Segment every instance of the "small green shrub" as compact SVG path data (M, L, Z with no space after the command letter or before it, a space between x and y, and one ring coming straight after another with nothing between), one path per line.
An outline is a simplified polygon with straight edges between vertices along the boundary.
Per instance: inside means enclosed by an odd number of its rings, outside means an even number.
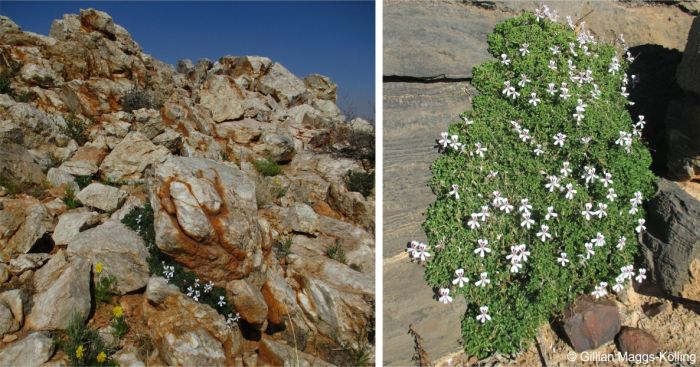
M71 366L117 366L116 362L111 360L109 356L115 351L106 346L97 331L92 330L85 325L79 316L75 315L71 319L70 323L63 336L55 335L54 341L58 348L62 349L68 358Z
M277 258L280 259L284 258L291 253L292 237L288 235L283 235L276 239L273 245L273 250Z
M276 163L268 158L264 159L258 159L253 162L254 167L258 172L264 176L275 176L281 173L281 167Z
M467 305L461 326L466 354L481 358L496 352L507 354L519 351L534 339L538 326L548 321L579 295L586 293L601 297L615 284L613 291L619 291L632 278L643 280L645 270L640 268L636 278L631 269L638 251L637 234L644 230L642 198L652 195L654 177L649 168L651 161L649 150L640 138L644 117L632 119L627 111L627 60L612 46L600 41L593 43L583 27L577 35L565 25L528 13L500 23L488 38L488 51L497 59L474 67L472 83L480 93L473 100L472 111L467 112L440 137L438 144L444 154L433 163L431 186L438 199L428 207L424 228L429 240L429 246L413 242L408 250L414 259L426 262L425 277L430 286L439 289L439 301L449 304L452 295L465 298Z
M129 331L129 327L125 320L124 311L121 306L115 306L112 311L113 316L110 325L112 328L112 333L116 338L120 339Z
M341 244L339 240L336 240L334 244L327 247L326 251L326 255L330 258L344 264L347 262L346 255L345 251Z
M361 171L348 171L345 180L347 189L353 192L360 192L365 198L371 195L371 193L374 188L374 171L369 173Z
M95 296L95 302L99 304L100 303L110 303L112 299L112 295L115 291L116 284L116 280L115 276L103 274L104 265L98 262L95 266L95 273L97 278L95 282L95 288L94 286Z
M86 187L91 184L94 177L91 175L80 175L82 176L77 176L76 175L75 180L78 185L80 189L82 189Z
M11 74L8 70L3 70L5 71L0 72L0 94L12 94L13 92L11 84L12 79L12 75Z
M74 192L73 188L69 187L68 187L65 192L65 197L64 195L63 201L69 209L75 209L81 206L81 204L77 199Z
M156 237L154 225L154 212L149 202L142 207L137 207L133 209L122 219L122 223L139 234L146 244L149 254L148 262L150 275L163 276L170 283L175 285L184 293L201 303L207 304L219 313L227 317L227 322L237 321L235 310L232 305L226 298L225 288L215 286L210 282L199 278L195 273L190 271L160 251L156 244Z
M87 133L88 125L80 120L74 115L72 114L64 119L66 124L66 125L61 127L60 129L63 134L73 139L77 144L81 146L85 144L88 140L88 135Z
M154 100L150 93L142 89L134 88L125 94L122 100L122 110L129 113L139 109L146 108L150 109L155 107Z

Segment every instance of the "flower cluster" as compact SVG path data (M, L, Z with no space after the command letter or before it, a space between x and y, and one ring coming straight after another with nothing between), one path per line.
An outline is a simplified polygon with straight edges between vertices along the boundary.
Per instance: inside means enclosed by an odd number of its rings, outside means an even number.
M626 109L633 78L626 74L632 55L623 55L615 47L598 41L582 22L575 28L569 16L564 24L556 23L557 13L544 5L533 14L526 14L499 24L489 39L489 50L496 60L474 67L472 83L481 93L473 99L473 110L459 115L462 121L441 134L437 141L442 156L433 164L431 185L438 198L428 209L424 228L429 239L428 244L412 240L407 247L410 259L425 264L426 279L436 291L439 303L449 304L459 295L467 300L467 310L462 325L467 353L480 356L496 351L507 353L521 349L521 340L531 340L538 325L579 295L587 293L599 297L622 290L629 279L644 281L646 269L630 274L637 249L626 240L645 230L643 201L652 191L653 176L649 170L650 156L641 139L645 121L641 115L631 125Z

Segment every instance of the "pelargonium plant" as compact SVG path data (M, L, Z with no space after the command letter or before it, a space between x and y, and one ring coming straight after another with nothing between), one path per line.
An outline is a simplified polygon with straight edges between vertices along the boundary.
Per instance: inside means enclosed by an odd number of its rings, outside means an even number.
M582 293L602 298L644 280L646 270L634 267L638 234L645 230L643 200L653 193L654 176L650 170L651 156L640 136L646 122L643 116L631 117L627 111L629 91L636 79L626 74L631 57L621 36L617 47L597 40L582 24L574 25L570 18L559 24L554 13L545 7L500 23L488 38L488 50L496 59L474 67L472 83L481 93L473 99L473 109L460 115L461 119L438 137L437 142L442 155L433 163L431 187L438 198L428 209L424 228L430 243L413 242L407 247L414 260L425 264L425 280L436 289L438 302L450 304L455 296L465 298L467 306L461 325L466 353L480 358L496 352L511 353L521 350L535 337L537 327L562 311L564 307Z

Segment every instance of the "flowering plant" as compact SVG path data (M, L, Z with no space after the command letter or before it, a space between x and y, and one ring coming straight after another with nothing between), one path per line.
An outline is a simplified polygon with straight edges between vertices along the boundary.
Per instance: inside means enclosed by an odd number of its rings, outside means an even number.
M454 297L465 297L467 305L461 327L467 354L483 357L494 352L511 353L520 350L534 338L538 326L557 314L578 295L586 293L600 298L644 279L646 270L633 268L638 248L635 238L644 228L642 200L652 194L654 177L650 170L650 153L640 137L645 123L643 115L632 119L626 109L633 78L626 74L629 63L622 50L599 41L580 23L577 29L572 21L556 23L556 13L545 7L500 23L488 39L489 51L496 59L474 67L472 83L481 93L473 99L473 109L461 115L461 119L438 137L437 144L443 155L433 163L431 186L438 198L428 209L424 227L430 243L410 243L408 250L414 259L424 263L426 281L438 291L437 297L441 303L450 303Z

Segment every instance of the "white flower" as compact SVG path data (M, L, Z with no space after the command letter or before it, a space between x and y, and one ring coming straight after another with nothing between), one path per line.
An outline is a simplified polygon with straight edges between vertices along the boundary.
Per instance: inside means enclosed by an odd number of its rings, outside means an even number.
M200 281L197 277L194 282L194 288L197 289L200 287L199 281Z
M643 200L642 194L640 191L636 191L634 194L634 198L630 199L631 204L634 205L641 205Z
M522 199L521 200L521 204L518 210L519 212L528 213L532 210L532 206L529 202L529 200L528 198L524 198Z
M574 56L578 56L578 55L575 50L575 43L571 42L568 43L569 48L569 52Z
M488 150L486 147L482 147L482 144L480 143L475 143L475 148L476 148L474 152L477 155L482 158L484 158L484 153Z
M554 141L554 145L557 146L563 147L566 137L566 135L562 133L558 133L554 136L553 137Z
M188 286L187 291L187 295L188 297L192 297L194 293L194 289L190 286Z
M547 188L550 192L554 192L554 190L559 188L561 187L560 183L560 179L556 176L552 175L547 178L549 182L545 184L545 188Z
M213 282L209 281L204 287L204 291L205 293L209 293L213 288Z
M471 215L471 219L469 220L467 224L471 229L475 229L480 227L479 218L479 214L477 213L472 213Z
M554 211L554 207L553 206L549 206L547 209L547 213L545 216L545 220L550 220L550 219L558 217L558 214Z
M504 84L504 88L502 91L503 95L504 93L507 97L511 97L514 99L518 97L520 95L511 84L510 81L505 81Z
M500 208L500 210L506 212L504 213L509 213L514 210L514 206L510 204L509 203L507 198L505 198L504 201L503 205Z
M619 277L623 280L628 279L632 279L634 276L634 269L633 265L627 265L620 268L621 272L620 276Z
M606 208L607 210L607 204L603 203L598 203L597 211L596 212L599 219L601 219L607 215Z
M201 291L198 290L194 291L194 295L192 296L193 300L198 301L196 302L200 301L198 300L200 296L200 292Z
M459 185L455 184L452 184L451 187L451 191L448 192L448 196L454 196L454 198L458 200L460 197L458 190L459 192Z
M552 70L557 70L556 62L553 60L549 60L548 64L548 68Z
M562 267L566 266L566 264L570 262L566 253L564 252L563 251L558 259L557 257L557 261Z
M505 200L501 195L499 191L493 191L492 194L493 197L492 204L495 208L498 208L504 204L504 200Z
M537 144L535 149L533 151L536 156L539 156L544 153L544 151L541 144Z
M484 306L480 307L480 314L476 316L477 321L481 322L482 324L486 322L491 320L491 316L488 313L488 306Z
M629 97L629 93L627 92L627 88L626 86L622 86L621 89L621 95L626 98L628 98Z
M614 56L609 66L608 72L614 75L618 72L620 67L619 60L616 56Z
M601 247L605 245L605 239L604 235L599 232L596 234L596 238L595 238L591 241L595 246L600 247Z
M480 281L479 279L476 283L475 281L475 286L480 287L486 287L486 285L490 283L490 279L488 279L488 274L487 272L483 272L481 273L480 274Z
M589 166L584 166L584 174L580 178L585 179L586 184L588 184L594 182L599 177L596 175L596 171L595 167Z
M510 272L513 273L518 273L522 268L523 267L521 263L519 262L513 262L512 264L511 262Z
M547 93L548 93L553 96L554 95L557 93L557 90L554 83L550 83L548 84Z
M642 231L646 230L646 227L644 226L645 222L645 218L644 220L643 218L638 220L638 225L635 229L635 230L637 233L641 233Z
M453 301L452 297L449 296L450 290L447 288L440 288L439 293L440 293L439 302L446 304L450 303Z
M406 251L408 252L409 256L410 257L414 257L415 253L418 251L418 247L420 243L418 241L412 240L409 246L407 246Z
M618 240L618 242L616 246L617 249L620 250L624 249L624 248L626 244L626 237L622 236L620 236Z
M516 247L517 252L518 251L520 255L520 259L522 259L522 261L527 261L531 253L528 250L527 252L526 246L525 244L521 244L517 246Z
M584 117L583 112L585 112L585 107L586 109L587 105L583 103L582 99L578 99L577 105L576 108L576 113L573 114L573 117L577 120L575 121L580 122Z
M526 142L531 139L530 135L529 134L529 129L523 129L519 131L519 138L524 142Z
M574 196L577 192L578 191L574 189L573 184L569 183L565 186L565 187L567 191L565 194L565 198L569 200L572 200Z
M452 135L449 143L449 147L455 150L459 150L459 148L463 145L459 142L459 138L458 135Z
M603 297L608 294L606 289L608 284L605 282L600 282L600 283L597 287L596 285L594 292L590 293L597 299Z
M481 210L478 214L477 212L478 215L481 219L481 221L486 221L486 220L490 215L488 206L481 206Z
M523 220L520 225L522 226L520 227L525 227L529 230L534 225L535 221L532 219L531 218L531 214L528 212L526 212L522 214L522 218Z
M616 278L616 282L614 286L612 287L613 291L617 293L621 292L624 288L622 283L621 280L623 280L618 278L620 277Z
M614 142L617 144L624 147L629 154L631 152L631 148L633 141L632 134L623 131L619 131L619 138Z
M592 137L590 136L585 136L587 137L582 137L580 140L582 144L587 145L592 139Z
M465 284L469 282L468 278L464 277L464 269L460 268L461 269L456 269L455 274L455 278L452 282L453 285L458 285L458 287L462 288Z
M597 99L599 99L601 92L597 84L594 83L593 85L593 89L591 92L591 94L592 98Z
M642 283L646 278L646 269L642 268L641 267L638 271L638 275L635 278L635 279L638 283Z
M586 259L590 259L591 256L595 254L595 252L593 249L593 244L590 242L586 242L584 245L584 246L586 250Z
M616 201L614 200L618 197L616 193L615 192L614 188L610 188L608 189L608 193L606 196L607 199L611 202Z
M440 134L440 138L437 140L439 145L444 149L446 149L448 146L450 142L449 135L447 132L443 132Z
M635 124L632 126L634 126L641 130L645 127L646 121L643 119L645 118L644 115L638 115L638 117L639 121Z
M466 115L462 115L461 117L465 125L468 126L472 124L473 124L474 121L469 119Z
M550 51L551 51L553 55L561 54L560 47L556 45L551 47L550 46Z
M563 99L567 99L572 96L569 94L569 90L567 85L568 84L563 82L561 87L560 88L560 97Z
M511 249L511 253L505 257L507 258L506 259L511 261L509 262L513 263L520 262L522 258L522 253L520 250L519 246L511 246L510 249Z
M422 262L426 262L427 258L431 256L427 251L427 245L423 243L420 243L417 247L417 248L413 255L414 259L418 259Z
M531 52L528 50L529 44L527 43L523 43L521 46L521 48L519 50L521 54L521 56L525 56L527 54Z
M626 59L629 60L627 61L631 63L635 60L635 56L634 58L629 51L627 52L626 53Z
M226 298L223 296L219 296L219 301L217 303L219 307L223 307L226 303L224 299Z
M576 68L576 66L574 65L572 60L570 59L567 60L568 69L571 71L575 70Z
M238 312L234 317L232 313L229 313L227 316L226 322L229 327L233 327L235 324L240 318L240 314Z
M521 74L521 79L518 83L518 87L519 85L521 88L526 86L526 84L531 82L531 80L525 74Z
M584 204L585 208L581 213L586 219L588 221L590 220L592 216L594 216L598 214L597 212L590 210L593 208L593 204L589 202L589 203Z
M175 270L174 266L166 266L163 261L162 263L163 265L163 272L162 272L167 283L168 281L174 277L174 270Z
M570 162L568 161L564 161L562 164L563 168L559 171L562 175L562 177L567 177L570 173L571 175L572 171L570 167Z
M553 237L552 236L549 232L549 226L543 224L541 227L540 232L537 233L536 236L539 237L542 242L546 242L547 239L551 239Z
M531 97L528 102L528 103L533 105L534 106L538 106L536 105L542 101L538 98L537 97L535 92L533 92L531 93Z
M500 55L501 59L501 63L504 65L510 65L511 61L509 60L507 55L506 54L502 54Z
M480 239L477 241L479 247L475 250L474 251L475 254L479 254L479 255L482 259L485 255L485 253L489 253L492 251L491 250L488 246L488 240L484 239Z

